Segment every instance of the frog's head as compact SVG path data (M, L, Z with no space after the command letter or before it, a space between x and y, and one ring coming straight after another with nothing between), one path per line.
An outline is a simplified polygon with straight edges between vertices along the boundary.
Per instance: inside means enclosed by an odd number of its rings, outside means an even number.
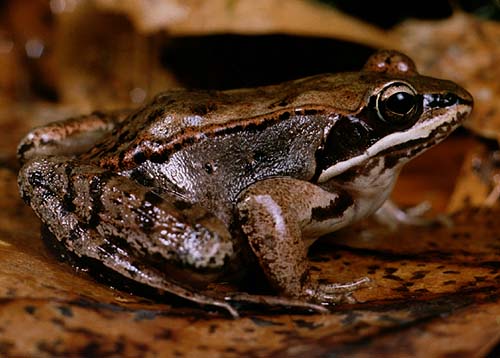
M318 156L319 182L324 182L351 169L363 167L374 158L384 158L384 168L397 170L406 162L444 139L467 118L472 109L473 99L468 92L453 82L419 75L412 60L403 54L393 51L380 51L371 56L363 70L352 79L356 84L360 103L355 110L333 117L332 125L326 134L323 148Z

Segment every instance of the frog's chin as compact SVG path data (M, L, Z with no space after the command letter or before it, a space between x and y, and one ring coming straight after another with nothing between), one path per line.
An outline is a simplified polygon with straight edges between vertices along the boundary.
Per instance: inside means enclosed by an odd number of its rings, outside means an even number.
M318 182L325 182L336 176L341 174L351 168L362 165L371 159L379 157L386 157L394 160L388 161L392 167L404 164L416 156L443 140L460 125L470 112L470 107L463 110L455 109L457 110L444 112L442 115L436 115L432 118L424 120L405 131L391 133L375 143L359 155L337 163L323 171L319 177Z

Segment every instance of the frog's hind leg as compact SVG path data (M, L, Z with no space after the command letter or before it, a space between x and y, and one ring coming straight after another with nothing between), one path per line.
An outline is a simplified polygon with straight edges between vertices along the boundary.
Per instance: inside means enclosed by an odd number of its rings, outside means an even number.
M49 155L74 155L85 152L89 149L98 141L113 130L117 124L123 121L130 111L116 111L107 113L97 112L88 115L84 115L50 123L44 126L38 127L30 131L20 142L17 153L20 162L23 163L36 156Z
M180 283L170 276L168 265L152 264L149 258L160 256L166 260L182 261L182 249L189 244L192 251L185 260L193 260L196 253L203 257L199 262L190 263L204 265L208 268L224 263L226 256L231 254L230 237L225 227L212 216L202 210L193 208L181 211L168 201L128 179L89 165L79 165L62 157L58 160L56 157L27 162L21 170L19 184L22 197L33 209L57 240L74 254L97 260L107 267L132 280L179 296L198 303L223 308L236 317L238 312L223 299L208 296ZM216 249L223 249L219 255Z

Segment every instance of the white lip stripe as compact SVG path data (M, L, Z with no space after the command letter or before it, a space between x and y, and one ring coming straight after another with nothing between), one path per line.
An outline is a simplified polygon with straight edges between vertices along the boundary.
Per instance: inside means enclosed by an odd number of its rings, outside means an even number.
M325 182L333 177L338 175L350 168L360 164L366 160L376 155L386 149L412 140L426 137L431 132L442 124L450 123L457 117L458 113L464 113L469 111L468 107L464 106L458 105L455 111L448 111L440 115L416 125L403 132L396 132L386 136L375 143L360 155L338 163L330 167L323 171L318 179L318 182Z

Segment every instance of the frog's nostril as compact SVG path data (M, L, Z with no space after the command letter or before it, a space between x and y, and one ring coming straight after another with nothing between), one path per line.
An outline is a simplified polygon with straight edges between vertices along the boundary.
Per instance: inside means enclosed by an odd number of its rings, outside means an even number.
M452 106L457 104L461 102L460 97L452 93L445 93L443 94L436 94L428 95L424 96L424 102L426 106L433 108L442 108Z
M443 106L450 106L458 103L459 99L458 96L455 95L451 93L445 93L447 94L442 95L440 100L441 100Z

